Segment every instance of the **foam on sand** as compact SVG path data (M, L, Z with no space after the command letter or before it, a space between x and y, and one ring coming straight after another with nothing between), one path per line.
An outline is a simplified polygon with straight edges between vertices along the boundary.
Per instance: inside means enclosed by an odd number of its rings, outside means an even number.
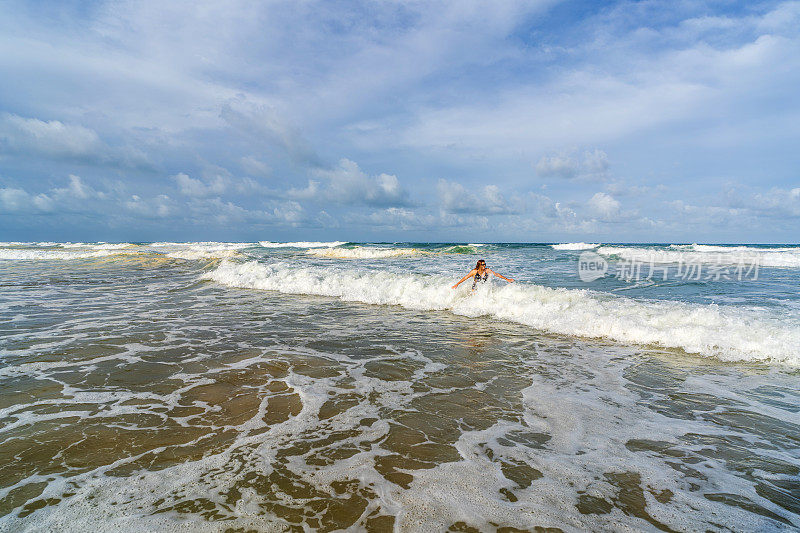
M497 287L489 285L474 293L468 287L458 290L449 289L453 280L444 276L410 275L381 271L350 271L343 277L340 269L325 267L298 268L278 263L267 265L253 261L242 264L224 260L217 268L202 277L228 286L275 291L292 294L308 294L336 297L343 300L383 305L399 305L410 309L429 310L447 310L464 316L490 316L519 323L552 333L586 337L603 338L626 343L678 348L690 353L716 357L725 361L772 362L800 367L800 321L762 309L688 303L672 301L643 301L580 289L556 289L535 285L516 283Z

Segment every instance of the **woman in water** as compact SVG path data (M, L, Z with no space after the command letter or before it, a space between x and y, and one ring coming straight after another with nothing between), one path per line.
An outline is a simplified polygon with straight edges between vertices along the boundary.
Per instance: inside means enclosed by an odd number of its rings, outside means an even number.
M472 287L473 291L479 281L485 282L487 280L490 273L509 282L513 282L514 280L503 276L487 268L485 261L482 259L477 262L475 269L473 269L452 287L454 290L460 284L469 278L475 276Z

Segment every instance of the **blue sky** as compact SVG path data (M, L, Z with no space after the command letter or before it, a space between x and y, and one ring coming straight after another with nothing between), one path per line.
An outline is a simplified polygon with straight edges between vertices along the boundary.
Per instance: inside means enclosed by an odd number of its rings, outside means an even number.
M453 2L170 1L10 2L0 4L0 240L242 240L798 242L800 219L800 2L662 1L618 2L543 1Z

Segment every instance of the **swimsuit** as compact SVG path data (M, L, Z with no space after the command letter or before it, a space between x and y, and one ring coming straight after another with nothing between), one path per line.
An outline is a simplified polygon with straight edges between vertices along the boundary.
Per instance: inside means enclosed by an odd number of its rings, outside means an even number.
M481 281L485 282L488 278L488 272L484 270L484 273L482 277L481 277L480 273L476 272L473 283L472 287L473 291L475 289L478 282Z

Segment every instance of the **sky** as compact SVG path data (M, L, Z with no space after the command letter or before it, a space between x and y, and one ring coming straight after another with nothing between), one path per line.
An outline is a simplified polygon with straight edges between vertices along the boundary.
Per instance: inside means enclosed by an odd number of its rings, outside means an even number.
M0 241L325 240L393 242L674 242L797 243L800 232L800 2L668 1L341 1L6 1L0 2Z

